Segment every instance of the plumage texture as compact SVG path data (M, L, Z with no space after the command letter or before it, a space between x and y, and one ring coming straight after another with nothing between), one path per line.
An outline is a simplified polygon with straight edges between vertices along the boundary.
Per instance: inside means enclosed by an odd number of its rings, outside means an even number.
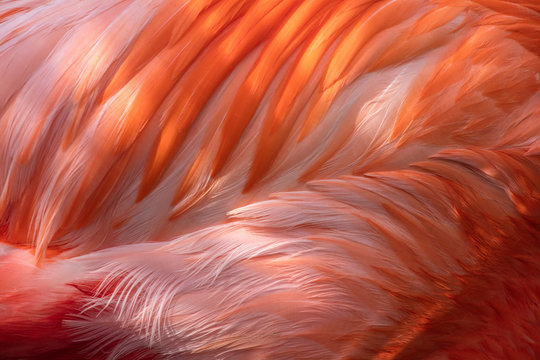
M0 2L0 356L6 359L236 359L540 359L540 100L540 5L534 0L280 0L85 0L11 0Z

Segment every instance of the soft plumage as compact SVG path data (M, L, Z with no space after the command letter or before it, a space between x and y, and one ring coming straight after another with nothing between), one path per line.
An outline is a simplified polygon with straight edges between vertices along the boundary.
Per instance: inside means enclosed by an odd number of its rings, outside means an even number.
M295 359L523 359L540 357L540 268L537 264L540 246L540 6L533 1L314 0L310 1L165 0L49 1L16 0L0 3L0 239L0 354L3 358L216 359L242 358Z

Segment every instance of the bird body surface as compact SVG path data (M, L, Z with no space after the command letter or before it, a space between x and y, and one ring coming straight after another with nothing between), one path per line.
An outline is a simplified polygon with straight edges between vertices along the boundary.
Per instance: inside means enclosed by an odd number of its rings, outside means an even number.
M310 1L198 0L125 0L51 1L19 0L0 3L0 228L0 357L10 359L53 358L172 359L532 359L540 357L540 115L540 6L534 1L314 0Z

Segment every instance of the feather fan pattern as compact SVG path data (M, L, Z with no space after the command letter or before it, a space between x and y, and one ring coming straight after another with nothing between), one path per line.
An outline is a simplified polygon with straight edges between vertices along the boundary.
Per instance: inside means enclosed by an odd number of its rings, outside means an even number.
M0 3L0 353L1 359L540 359L540 59L540 4L533 0L104 0L7 0Z

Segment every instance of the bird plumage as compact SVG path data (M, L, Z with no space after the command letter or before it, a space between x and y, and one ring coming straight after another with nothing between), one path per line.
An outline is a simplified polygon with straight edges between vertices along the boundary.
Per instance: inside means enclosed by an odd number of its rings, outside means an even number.
M429 1L415 0L353 1L119 0L74 2L29 0L0 3L0 196L1 227L0 260L0 354L6 358L251 358L452 359L537 358L540 352L538 239L540 222L540 50L540 6L533 1Z

